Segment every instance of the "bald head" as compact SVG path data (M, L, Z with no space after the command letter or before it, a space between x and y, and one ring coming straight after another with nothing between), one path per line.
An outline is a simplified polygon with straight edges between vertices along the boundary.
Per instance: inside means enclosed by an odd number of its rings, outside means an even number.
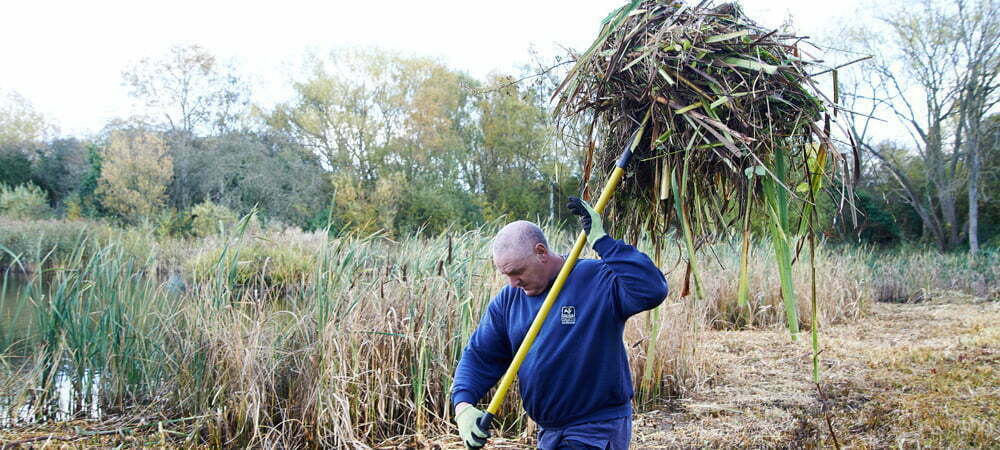
M531 222L522 220L513 222L507 225L500 230L495 237L492 246L492 252L495 260L502 257L507 258L521 258L529 256L535 252L535 248L537 244L543 244L547 250L548 245L543 232L538 226Z
M517 221L507 225L499 231L494 239L492 247L494 263L500 272L507 276L512 287L522 289L529 297L543 294L556 277L564 261L563 258L551 252L543 232L536 224L525 221Z

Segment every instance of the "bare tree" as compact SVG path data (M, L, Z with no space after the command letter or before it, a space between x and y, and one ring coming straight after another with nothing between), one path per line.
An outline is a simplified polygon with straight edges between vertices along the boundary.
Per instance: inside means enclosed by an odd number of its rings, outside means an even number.
M847 32L860 51L876 56L862 66L861 82L846 91L855 105L866 104L871 108L864 117L873 117L886 110L904 125L922 163L922 174L912 174L903 169L900 159L882 151L873 138L871 120L855 121L851 129L860 146L880 161L899 183L904 198L920 216L925 234L945 250L959 245L965 228L959 218L959 196L964 186L969 188L970 200L974 200L979 167L978 156L979 125L996 102L997 50L995 0L961 0L945 3L932 0L922 0L917 4L900 4L877 18L882 29L863 24ZM967 230L975 230L975 206L971 206Z
M0 145L22 144L32 142L41 142L47 140L57 131L44 115L37 111L30 101L16 92L0 90Z
M979 180L982 169L982 144L987 141L985 134L987 130L985 124L988 114L997 105L1000 69L1000 22L995 2L991 0L984 0L974 4L968 4L964 1L957 2L959 21L955 30L960 43L960 53L967 67L959 75L960 92L957 106L959 115L959 137L964 136L969 175L968 192L968 238L970 255L979 251L978 230Z
M143 58L122 73L124 83L130 90L130 95L144 105L155 121L164 121L169 132L185 134L190 137L200 134L229 131L248 104L247 88L235 74L233 69L220 63L214 55L198 45L177 45L170 48L167 53L155 58Z

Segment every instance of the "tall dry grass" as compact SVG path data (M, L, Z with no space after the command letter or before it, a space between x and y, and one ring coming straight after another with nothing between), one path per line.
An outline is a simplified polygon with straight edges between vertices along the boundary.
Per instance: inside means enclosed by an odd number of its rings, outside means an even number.
M957 294L996 299L1000 298L1000 249L985 249L973 258L965 253L953 253L947 254L915 248L904 247L892 251L877 253L872 252L864 253L857 256L863 258L871 269L873 296L876 301L893 302L920 302L944 296Z
M704 320L715 328L763 327L786 321L778 270L766 241L753 245L749 260L749 293L747 307L740 307L737 300L739 254L737 245L719 244L703 252L714 256L702 272L707 300ZM815 257L817 309L820 328L841 321L856 319L865 312L866 304L872 297L871 270L857 254L841 252L818 246ZM812 270L809 264L808 249L803 249L796 264L792 268L792 278L796 287L799 326L808 329L812 312L811 302ZM677 276L678 284L683 278Z

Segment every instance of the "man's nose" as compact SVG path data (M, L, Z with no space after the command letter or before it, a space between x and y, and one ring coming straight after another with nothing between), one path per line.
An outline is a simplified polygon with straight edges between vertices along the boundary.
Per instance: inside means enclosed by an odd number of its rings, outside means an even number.
M520 280L519 278L509 277L509 284L513 287L520 287Z

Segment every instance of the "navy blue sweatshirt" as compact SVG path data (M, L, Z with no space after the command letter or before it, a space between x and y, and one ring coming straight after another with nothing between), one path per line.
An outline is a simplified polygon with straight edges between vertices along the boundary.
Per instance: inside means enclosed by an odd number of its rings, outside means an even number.
M625 322L632 315L659 305L667 295L667 283L662 273L649 258L632 246L606 236L595 242L594 248L602 259L580 259L571 273L518 372L521 399L528 415L543 428L555 428L631 415L632 382L623 337ZM537 296L528 296L519 288L505 286L491 302L464 351L456 370L452 391L453 405L463 402L475 404L500 378L507 369L550 289Z

